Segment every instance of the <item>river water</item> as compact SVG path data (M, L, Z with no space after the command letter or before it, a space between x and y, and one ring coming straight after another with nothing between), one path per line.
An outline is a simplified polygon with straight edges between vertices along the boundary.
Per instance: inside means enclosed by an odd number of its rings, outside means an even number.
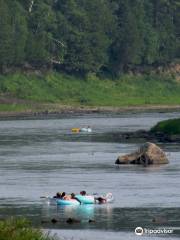
M51 234L56 234L64 239L97 239L113 239L139 239L134 233L134 229L140 226L144 228L153 229L160 227L167 227L175 229L173 234L146 235L140 239L156 238L160 240L166 238L179 239L179 233L177 229L180 225L180 147L178 143L158 144L166 151L171 164L156 167L126 166L117 167L114 163L118 155L128 153L134 150L139 146L140 142L128 143L118 142L108 137L111 132L134 131L141 129L149 129L159 121L180 116L179 112L159 113L153 113L96 114L69 116L63 116L52 119L32 119L4 120L0 121L0 218L11 216L24 216L32 220L33 224L46 229L51 229ZM76 192L84 190L90 193L103 193L112 192L116 199L112 204L102 205L71 207L48 206L39 196L53 196L57 191ZM71 134L71 128L89 126L93 129L93 134ZM69 225L66 221L70 217L79 219L80 223ZM59 223L53 224L49 221L55 217ZM89 224L89 219L96 220ZM153 219L161 219L154 222Z

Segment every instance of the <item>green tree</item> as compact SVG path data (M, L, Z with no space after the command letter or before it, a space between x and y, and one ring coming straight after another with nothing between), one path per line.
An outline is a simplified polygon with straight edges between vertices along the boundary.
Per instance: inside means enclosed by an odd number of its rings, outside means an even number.
M13 65L18 65L23 63L25 59L25 50L27 38L28 31L27 27L27 23L25 15L25 12L22 6L16 1L12 1L10 5L9 3L11 20L12 30L12 47L13 45L12 52L12 57Z
M142 64L147 65L152 64L158 60L158 56L159 40L158 32L156 30L153 25L154 20L153 19L153 5L151 1L148 1L144 0L143 5L144 3L144 25L143 34L144 46L142 50Z
M174 25L174 14L176 7L176 1L172 0L160 0L158 1L152 0L153 6L153 26L158 34L159 45L158 50L158 63L165 63L173 59L175 54L176 48L175 26Z
M175 53L176 51L175 56L176 58L180 58L180 26L179 28L180 24L180 2L178 0L174 0L174 11L173 20L175 28L175 32L176 42L175 41L176 46Z
M116 13L118 20L117 34L112 45L111 56L110 60L112 71L118 74L122 72L122 71L126 71L129 65L140 64L141 62L143 46L144 42L143 43L144 27L144 12L143 3L137 0L133 1L127 0L117 0L116 2L117 6Z
M51 59L51 46L53 41L52 32L54 30L55 18L54 12L52 10L52 6L47 4L48 3L42 3L42 1L39 1L35 0L34 3L32 11L29 14L29 34L28 38L26 51L27 53L27 60L32 64L42 65L50 63Z
M113 23L113 16L111 11L108 6L108 2L104 0L102 1L93 0L89 1L81 0L76 1L74 0L67 0L65 1L57 1L57 6L58 34L58 38L62 39L66 46L66 52L64 56L64 65L66 70L70 72L77 72L83 74L90 72L98 72L99 70L108 60L107 50L111 42L110 34Z
M12 40L12 32L11 19L9 10L8 6L4 0L0 0L0 68L1 72L3 71L4 67L7 67L12 61L12 47L13 49Z

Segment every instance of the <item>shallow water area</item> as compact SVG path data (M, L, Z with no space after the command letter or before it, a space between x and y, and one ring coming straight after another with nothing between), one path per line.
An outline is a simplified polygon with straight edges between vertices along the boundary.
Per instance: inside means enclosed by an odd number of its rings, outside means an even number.
M154 227L163 226L180 227L180 195L179 191L180 173L180 147L178 143L159 144L167 153L171 164L146 168L139 166L115 166L114 162L118 155L131 152L139 146L140 142L132 143L117 142L109 139L108 134L113 132L134 131L141 129L148 129L159 121L180 116L179 112L173 113L161 113L105 114L95 114L63 117L58 119L35 120L12 120L0 121L0 217L12 216L26 216L32 220L34 224L38 224L47 229L56 229L65 237L77 239L90 239L91 235L95 239L118 239L135 239L134 229L138 226L147 226ZM106 205L82 206L76 208L64 208L48 205L39 196L53 196L57 191L76 192L84 190L90 193L103 193L112 192L115 198L114 203ZM93 128L93 133L71 134L71 127L84 127L89 125ZM81 223L69 225L65 222L70 217L80 219ZM153 218L159 216L166 220L164 224L153 223ZM54 225L49 221L55 217L59 222ZM94 219L95 223L89 223L88 219ZM103 141L98 141L100 136ZM43 225L41 221L47 221Z
M52 235L61 237L64 240L68 239L79 240L89 240L93 239L100 240L111 240L109 239L118 240L125 240L123 239L130 240L139 240L139 239L143 240L158 239L158 240L171 239L172 236L154 236L137 236L132 232L133 233L125 232L116 232L116 233L109 231L105 231L105 234L103 234L103 239L102 236L102 232L100 231L95 231L83 230L79 231L75 230L66 230L68 231L60 230L53 230L51 233ZM179 240L179 237L177 236L173 236L173 240Z

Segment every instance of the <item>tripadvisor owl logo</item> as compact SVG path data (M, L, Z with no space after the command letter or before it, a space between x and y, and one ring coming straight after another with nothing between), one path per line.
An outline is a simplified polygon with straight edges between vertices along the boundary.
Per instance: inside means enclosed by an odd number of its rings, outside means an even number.
M144 232L143 228L141 227L137 227L135 230L135 234L139 236L142 236Z

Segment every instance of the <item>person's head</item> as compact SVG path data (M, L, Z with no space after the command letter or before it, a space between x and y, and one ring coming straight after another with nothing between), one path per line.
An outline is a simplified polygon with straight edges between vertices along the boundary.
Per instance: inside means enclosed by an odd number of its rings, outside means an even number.
M59 192L57 192L56 195L56 197L60 198L61 197L61 193Z
M66 194L64 191L61 195L61 197L64 197Z
M98 198L99 204L101 204L106 203L106 199L105 199L101 197Z
M75 194L73 193L71 193L71 197L72 199L75 198Z
M86 194L86 191L82 191L79 193L83 196L87 195Z

